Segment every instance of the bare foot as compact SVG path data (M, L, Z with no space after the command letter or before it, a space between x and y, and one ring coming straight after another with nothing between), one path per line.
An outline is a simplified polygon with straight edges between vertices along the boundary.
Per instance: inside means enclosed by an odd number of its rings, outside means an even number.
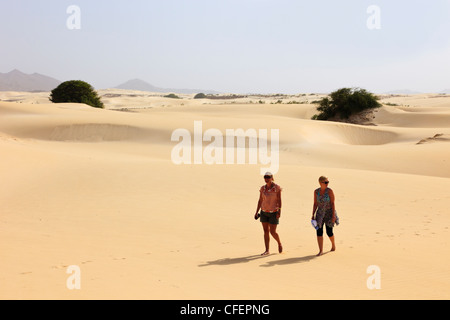
M323 252L321 251L315 256L319 256L323 255Z
M265 252L260 255L263 256L269 255L269 251L265 251Z
M279 253L282 253L283 252L283 248L281 244L279 244L278 250L279 248Z
M330 251L332 252L337 250L336 249L335 247L334 247L332 247Z

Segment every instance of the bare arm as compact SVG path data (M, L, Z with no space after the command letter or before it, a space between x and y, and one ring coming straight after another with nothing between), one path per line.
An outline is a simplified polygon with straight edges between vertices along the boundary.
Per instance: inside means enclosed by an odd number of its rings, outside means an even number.
M279 219L281 216L282 201L281 198L281 189L278 193L278 211L277 218Z
M332 210L332 218L333 224L336 220L336 216L335 201L335 196L333 190L329 189L329 194Z
M262 201L262 195L260 192L260 196L258 201L257 208L255 215L255 218L258 213L261 207Z
M315 212L316 212L318 206L317 199L317 195L315 191L314 192L314 199L313 210L311 219L313 220L315 216Z

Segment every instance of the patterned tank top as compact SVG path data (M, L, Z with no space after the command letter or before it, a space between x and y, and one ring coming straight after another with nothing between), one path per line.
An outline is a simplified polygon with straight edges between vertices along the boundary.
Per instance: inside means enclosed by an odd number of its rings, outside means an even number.
M331 201L329 194L329 187L325 190L324 194L321 194L321 188L315 190L317 198L317 203L318 205L316 213L316 220L319 227L320 228L322 228L324 223L330 227L334 227L334 223L332 223L332 216L333 211Z

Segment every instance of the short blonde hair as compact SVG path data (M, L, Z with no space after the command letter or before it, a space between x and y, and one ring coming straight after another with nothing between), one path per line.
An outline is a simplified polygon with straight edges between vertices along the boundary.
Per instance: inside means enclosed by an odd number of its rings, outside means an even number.
M324 176L320 176L322 177L319 177L319 182L323 182L327 180L328 180L328 178Z

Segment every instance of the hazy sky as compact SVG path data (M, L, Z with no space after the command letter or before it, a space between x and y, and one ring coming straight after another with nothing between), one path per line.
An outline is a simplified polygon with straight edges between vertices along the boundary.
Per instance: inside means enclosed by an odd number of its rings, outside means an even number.
M361 87L376 93L399 89L409 89L424 92L435 92L450 88L450 0L315 0L110 0L0 0L0 72L4 73L16 69L29 73L42 73L63 81L77 79L88 81L98 89L116 86L130 79L139 78L159 87L212 89L224 92L247 93L282 93L327 92L343 87ZM77 22L67 10L70 5L76 5L80 10L80 29L69 30L66 21ZM372 4L381 10L378 17L375 11L366 12ZM368 19L371 25L380 29L368 29Z

